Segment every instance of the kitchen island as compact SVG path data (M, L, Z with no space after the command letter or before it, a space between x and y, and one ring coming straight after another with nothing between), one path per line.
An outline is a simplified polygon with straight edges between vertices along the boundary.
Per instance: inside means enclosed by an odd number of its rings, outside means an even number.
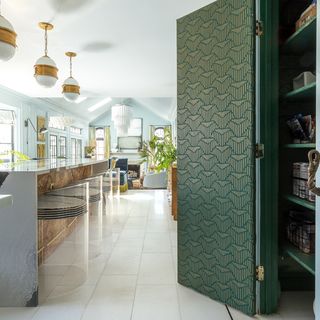
M0 209L6 207L11 206L12 204L12 196L10 195L0 195Z
M99 174L105 173L108 169L108 160L80 159L48 159L44 160L32 160L15 163L0 164L0 196L10 194L14 200L12 205L0 209L0 250L1 254L0 265L0 307L13 307L38 306L38 300L38 197L51 190L62 188Z

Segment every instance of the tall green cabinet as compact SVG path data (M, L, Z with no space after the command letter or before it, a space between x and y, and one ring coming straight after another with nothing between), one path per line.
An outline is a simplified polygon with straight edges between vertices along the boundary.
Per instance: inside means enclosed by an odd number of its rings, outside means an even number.
M314 70L316 66L316 17L297 32L291 31L297 19L313 0L218 0L211 4L178 20L177 28L178 72L178 115L177 119L178 151L178 278L179 283L250 315L257 313L274 313L277 309L280 293L284 290L315 290L315 255L305 255L288 243L285 236L288 211L307 207L315 209L315 205L292 196L292 163L306 160L307 153L316 144L292 145L286 121L298 112L315 115L316 97L316 84L294 93L291 87L293 78L308 67Z

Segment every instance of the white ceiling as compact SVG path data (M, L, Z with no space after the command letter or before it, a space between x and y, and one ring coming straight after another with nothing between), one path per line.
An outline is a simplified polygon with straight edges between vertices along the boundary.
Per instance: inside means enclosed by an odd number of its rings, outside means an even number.
M18 35L18 47L16 56L9 62L1 63L0 84L33 97L61 97L61 84L68 75L68 62L63 52L72 50L78 52L78 56L74 62L74 76L80 83L83 95L87 96L136 97L176 97L176 19L214 1L212 0L47 0L4 0L2 4L2 13L13 25ZM35 62L43 53L43 31L37 27L38 21L50 21L55 25L55 29L49 33L49 56L55 60L59 69L59 81L53 89L43 89L37 85L33 77L33 67Z

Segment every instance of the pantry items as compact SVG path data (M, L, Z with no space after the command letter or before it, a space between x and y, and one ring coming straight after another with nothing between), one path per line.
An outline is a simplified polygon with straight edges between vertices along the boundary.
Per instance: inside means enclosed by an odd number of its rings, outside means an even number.
M300 143L311 143L315 141L315 134L316 130L315 125L315 120L314 116L310 115L306 115L304 116L301 114L297 114L292 118L287 121L287 124L290 129L292 137L293 143L299 144Z
M314 0L310 6L302 13L300 17L296 23L296 31L303 27L304 26L309 22L315 18L317 14L317 2L318 1Z
M312 218L312 212L306 211L298 211L290 210L289 214L286 231L287 238L290 243L297 247L303 252L307 254L311 254L315 252L315 222Z
M309 163L299 162L295 162L297 163L293 163L293 167L292 180L293 187L292 191L294 195L300 198L305 199L312 202L315 202L315 195L309 190L308 185L308 171Z
M296 90L313 83L316 82L316 77L312 72L308 71L307 71L300 74L296 77L293 80L293 89Z

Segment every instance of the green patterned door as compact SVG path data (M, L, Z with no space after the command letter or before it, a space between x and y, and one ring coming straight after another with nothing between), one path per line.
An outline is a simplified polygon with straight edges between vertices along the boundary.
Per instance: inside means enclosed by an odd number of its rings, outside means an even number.
M179 208L178 233L178 279L179 283L235 308L252 316L255 312L255 141L255 98L254 94L255 58L255 0L218 0L212 4L178 20L178 204Z

